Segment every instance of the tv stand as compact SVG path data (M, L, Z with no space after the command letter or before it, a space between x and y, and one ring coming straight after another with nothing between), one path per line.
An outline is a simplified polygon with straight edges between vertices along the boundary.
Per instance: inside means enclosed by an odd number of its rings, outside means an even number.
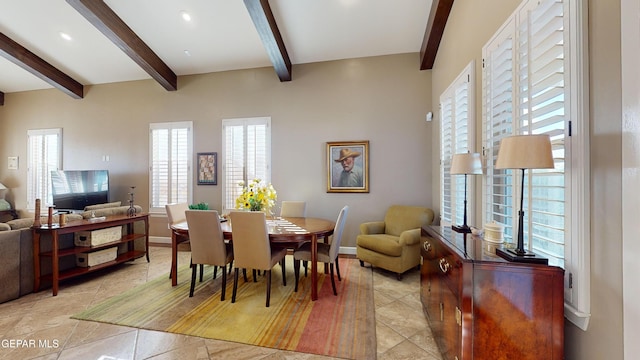
M93 221L87 219L71 221L64 225L54 224L50 226L44 224L39 227L32 227L33 237L34 277L34 291L39 291L41 280L51 280L53 297L57 295L58 291L59 281L78 276L118 264L136 259L146 255L147 262L149 262L149 229L148 214L142 213L134 216L120 215L108 216L100 221ZM126 225L127 231L119 240L91 247L83 246L72 246L68 248L59 249L59 235L70 234L81 231L89 231ZM78 254L89 253L110 248L118 246L118 253L115 260L87 267L75 267L60 272L59 265L59 259L68 256L74 256ZM48 275L41 274L41 260L44 256L51 258L52 273ZM145 245L144 250L136 250L134 244L135 240L145 238ZM144 222L144 233L135 233L133 224L137 222ZM51 241L51 251L40 251L41 241Z

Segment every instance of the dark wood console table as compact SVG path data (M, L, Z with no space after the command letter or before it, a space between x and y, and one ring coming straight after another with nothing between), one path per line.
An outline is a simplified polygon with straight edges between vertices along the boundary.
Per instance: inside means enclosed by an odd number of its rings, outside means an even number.
M57 295L59 281L77 276L135 259L146 255L147 262L149 262L149 229L148 214L142 213L134 216L120 215L108 216L101 220L87 219L71 221L62 226L53 223L51 227L44 223L39 227L32 227L33 235L34 275L34 291L38 291L42 280L51 278L53 296ZM59 240L60 235L84 231L89 231L118 226L127 225L126 234L118 240L96 246L73 246L68 248L60 249ZM60 272L59 267L59 258L67 256L74 256L78 254L87 253L114 247L119 247L117 256L115 260L88 267L76 267ZM51 257L52 275L41 275L41 257ZM134 241L141 238L145 239L145 250L135 250ZM51 240L51 251L41 252L41 240ZM135 233L133 228L134 223L144 221L144 233Z
M421 250L423 261L421 272L421 298L423 309L443 357L448 360L489 359L564 359L564 294L563 284L564 270L558 267L544 265L508 262L496 256L482 239L473 235L454 232L450 227L431 226L422 228L423 246Z

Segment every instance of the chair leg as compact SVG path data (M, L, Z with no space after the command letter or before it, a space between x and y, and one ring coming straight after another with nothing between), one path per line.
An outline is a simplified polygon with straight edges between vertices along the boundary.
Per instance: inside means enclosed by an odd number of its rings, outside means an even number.
M196 279L197 264L191 264L192 272L191 280L189 297L193 297Z
M339 259L340 258L336 257L335 262L335 266L339 282L340 280L341 282L341 277L339 267Z
M297 292L298 290L298 286L300 267L300 260L295 260L294 258L294 278L295 283L294 288L294 292Z
M253 269L252 274L253 272L253 278L254 282L257 282L257 276L256 269Z
M228 274L231 274L233 265L233 260L231 260L231 262L229 264Z
M235 270L234 276L234 280L232 296L232 303L235 303L237 290L237 286L239 273L239 269L237 267Z
M216 279L217 274L218 266L214 266L213 280L214 279ZM225 270L222 270L223 274L225 273Z
M204 264L200 264L200 282L204 281L203 280L204 266Z
M305 270L305 277L309 276L308 275L308 271L307 273L308 267L308 261L304 260L306 261L303 261L303 266Z
M222 282L221 297L221 301L224 301L225 299L226 288L227 274L225 270L225 267L222 267ZM214 271L215 273L215 268Z
M334 274L334 265L332 262L330 265L330 272L331 282L333 290L334 296L337 296L337 292L335 283Z
M267 270L266 272L267 282L267 286L266 303L266 307L269 307L270 303L271 282L271 270Z
M364 267L364 261L360 260L360 266L363 267Z
M286 286L286 276L285 263L285 259L283 258L281 262L282 278L283 282L283 286Z
M242 269L243 273L244 281L247 282L248 282L248 279L246 273L246 269L244 268Z

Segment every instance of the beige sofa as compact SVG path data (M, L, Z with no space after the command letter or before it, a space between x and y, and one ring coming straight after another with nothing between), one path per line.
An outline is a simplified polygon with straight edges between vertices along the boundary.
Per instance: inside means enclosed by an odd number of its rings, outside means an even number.
M0 303L8 301L33 292L34 275L33 256L33 239L31 227L34 222L34 217L11 220L0 224ZM66 221L70 222L89 218L93 216L98 217L123 214L127 214L129 206L120 206L120 202L102 204L85 208L85 212L73 214L66 214ZM61 259L60 268L65 269L75 266L75 259ZM60 239L61 247L72 246L73 242L72 236ZM135 204L136 213L140 213L143 209ZM47 217L41 217L41 223L47 223ZM54 215L53 222L58 223L58 215ZM51 271L43 265L43 272ZM46 250L47 244L40 245Z

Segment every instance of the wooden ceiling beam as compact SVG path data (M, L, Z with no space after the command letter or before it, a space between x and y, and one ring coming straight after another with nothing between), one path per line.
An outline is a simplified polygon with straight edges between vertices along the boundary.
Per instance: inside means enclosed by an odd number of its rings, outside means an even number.
M268 0L244 0L245 5L252 19L264 46L268 54L276 72L281 82L287 81L291 81L292 77L292 66L285 46L269 4Z
M83 98L83 85L50 64L24 47L11 39L2 33L0 33L0 55L29 72L35 76L64 92L74 98L78 99ZM1 106L4 102L4 96L3 94Z
M421 48L420 55L420 70L431 70L434 64L438 49L454 0L433 0L430 13Z
M177 75L148 47L118 15L101 0L66 0L69 4L88 20L92 24L123 51L168 91L173 91L177 90Z

